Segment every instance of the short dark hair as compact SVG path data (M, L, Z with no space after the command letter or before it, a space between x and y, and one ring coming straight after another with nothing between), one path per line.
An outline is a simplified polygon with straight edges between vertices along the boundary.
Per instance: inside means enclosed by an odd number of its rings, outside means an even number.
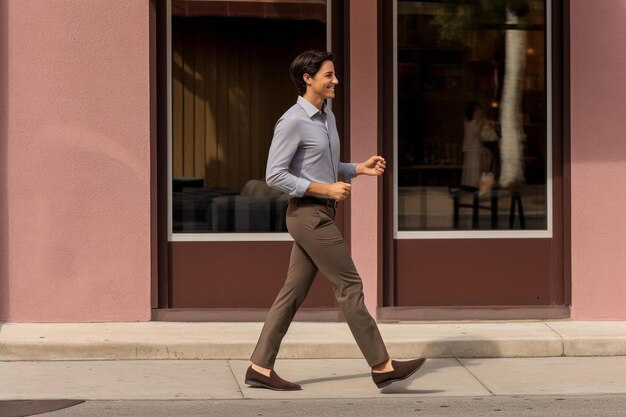
M330 52L318 50L308 50L297 56L292 62L290 66L290 74L299 95L303 95L306 91L307 86L303 78L304 74L309 74L312 78L318 72L323 62L328 61L334 62L334 55Z

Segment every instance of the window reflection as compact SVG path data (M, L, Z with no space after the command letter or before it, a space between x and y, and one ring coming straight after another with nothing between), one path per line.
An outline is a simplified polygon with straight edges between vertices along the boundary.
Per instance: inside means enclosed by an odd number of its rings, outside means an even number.
M285 217L289 196L269 188L265 182L266 161L273 134L274 125L283 112L295 103L297 95L287 71L292 59L305 49L323 49L326 42L326 1L316 0L296 7L264 2L233 4L225 8L214 2L174 2L172 28L172 226L174 233L252 232L286 232Z
M545 53L545 0L449 2L451 1L398 1L397 29L398 125L398 224L400 231L474 229L523 229L542 230L546 228L547 201L546 197L547 147Z

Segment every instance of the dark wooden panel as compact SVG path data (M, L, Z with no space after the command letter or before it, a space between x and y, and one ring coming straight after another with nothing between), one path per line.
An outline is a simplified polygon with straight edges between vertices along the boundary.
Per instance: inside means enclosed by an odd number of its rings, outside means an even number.
M552 65L553 69L552 88L552 109L553 171L554 247L554 276L563 276L560 280L553 280L554 304L571 305L571 245L570 226L571 222L570 197L570 188L571 184L569 166L570 147L569 142L569 79L567 74L569 66L568 45L569 32L567 8L568 2L560 0L552 0L552 14L553 34L551 38L552 42Z
M566 306L454 306L419 307L409 306L411 307L379 307L377 311L379 321L384 322L391 322L417 320L440 320L444 321L467 320L547 320L566 319L570 317L570 308Z
M250 76L251 56L250 47L248 42L242 42L240 46L240 52L241 56L246 58L240 60L238 69L240 86L238 90L237 99L239 103L240 112L238 120L239 124L238 128L240 133L239 149L234 153L240 155L239 166L239 179L240 183L244 183L251 178L263 178L264 175L260 176L256 172L254 177L250 170L250 159L259 159L259 156L251 153L251 140L250 117L251 105L250 82Z
M170 286L171 308L269 308L277 295L285 280L291 249L291 242L208 242L170 242L170 274L173 278ZM337 307L331 286L326 279L319 275L302 307Z
M205 152L206 174L205 185L219 183L219 173L217 161L218 150L217 131L217 109L214 103L217 103L217 85L218 81L217 76L218 72L217 59L218 61L216 40L217 34L213 32L206 35L205 43L206 49L205 54L206 60L205 67L206 87L205 91L206 99L205 111L206 131L206 143Z
M152 309L152 320L164 321L187 322L253 322L264 321L269 311L269 308L212 308L200 309L196 308L190 309L163 309ZM311 322L336 322L345 321L345 318L340 308L336 307L322 308L319 307L315 308L300 308L292 321Z
M194 123L194 99L196 87L195 82L196 75L195 66L195 40L192 31L183 32L183 43L182 47L183 61L182 71L183 87L182 115L183 131L182 142L183 140L183 175L187 177L195 176L194 157L195 148L194 145L195 140Z
M156 22L155 26L156 36L156 68L152 69L156 71L157 80L156 85L156 105L157 109L155 114L156 120L156 165L151 166L153 178L156 172L156 207L152 208L152 221L157 220L157 250L151 254L157 257L158 271L158 277L157 286L152 288L152 293L157 293L157 307L163 308L168 306L168 280L167 269L168 262L167 225L167 193L162 190L167 190L168 176L167 167L168 149L168 125L167 121L168 97L167 87L168 83L167 60L167 15L164 2L152 0L156 11Z
M228 72L228 45L225 43L223 34L218 31L216 39L217 57L217 91L216 102L209 105L215 108L217 116L216 120L217 130L217 154L213 156L212 161L217 167L218 171L218 183L214 184L205 184L205 186L219 186L228 187L228 178L229 176L228 167L225 161L225 155L228 155L228 116L230 109L228 101L228 85L224 77Z
M228 188L236 191L240 190L245 182L240 185L240 165L239 142L241 138L239 122L241 116L240 111L243 103L239 93L241 89L239 69L239 50L240 46L238 34L232 33L222 41L227 45L227 57L228 67L227 74L220 74L220 78L224 75L222 82L226 83L227 89L228 117L227 121L228 125L228 135L226 139L227 149L225 156L228 173Z
M551 305L553 297L552 279L563 279L559 276L552 278L552 239L469 239L465 240L396 240L396 286L397 290L396 296L397 306L500 306Z
M173 175L176 177L183 176L183 114L182 110L183 106L183 57L182 50L183 40L182 36L173 36L172 45L173 50L172 75L172 134L174 139L172 145L172 153Z
M204 178L204 187L223 187L239 193L249 179L264 179L266 161L275 123L282 113L295 103L297 95L288 73L289 63L302 50L314 48L323 49L325 45L325 25L320 22L271 21L258 19L190 18L173 17L173 175Z
M262 80L260 72L261 65L260 61L261 57L259 51L260 47L258 39L252 39L250 43L251 52L250 73L250 151L251 155L258 155L263 157L252 157L250 161L250 167L251 175L257 175L264 172L265 166L264 162L267 158L267 150L269 149L265 143L267 134L267 130L262 128L263 118L259 110L263 105L263 100L261 88L261 82Z
M203 76L194 78L193 106L193 117L194 127L193 134L194 138L193 161L194 166L193 175L199 177L206 178L206 171L205 148L207 145L205 130L208 124L205 117L206 93L206 80L208 71L205 68L206 37L197 27L193 34L194 44L194 68L195 72Z
M262 0L239 1L217 0L172 0L172 14L176 16L217 16L240 17L252 17L268 19L279 19L304 20L315 19L324 22L326 19L326 0L294 0L290 1Z

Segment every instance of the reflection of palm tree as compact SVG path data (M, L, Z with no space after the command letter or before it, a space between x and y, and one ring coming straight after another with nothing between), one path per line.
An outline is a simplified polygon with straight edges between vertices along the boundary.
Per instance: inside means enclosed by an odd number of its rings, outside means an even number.
M503 87L500 108L500 118L502 138L501 145L501 162L500 185L504 187L510 187L523 181L522 143L524 138L521 116L522 91L523 79L526 63L526 31L520 26L530 11L530 0L485 0L463 1L447 0L447 4L435 18L434 23L439 26L441 40L458 41L472 44L481 33L475 29L494 28L505 28L505 66ZM483 22L495 22L491 25L478 26Z

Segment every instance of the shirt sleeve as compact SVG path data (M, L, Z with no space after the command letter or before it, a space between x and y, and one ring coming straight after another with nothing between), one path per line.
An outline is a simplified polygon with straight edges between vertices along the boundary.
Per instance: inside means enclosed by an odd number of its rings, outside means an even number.
M300 137L297 128L297 122L293 119L280 119L276 125L268 156L266 171L266 183L271 187L286 193L293 197L302 197L310 185L310 181L296 176L289 171L289 167L300 143Z
M357 176L356 169L357 164L355 163L347 163L339 162L338 172L340 177L342 177L346 182Z

